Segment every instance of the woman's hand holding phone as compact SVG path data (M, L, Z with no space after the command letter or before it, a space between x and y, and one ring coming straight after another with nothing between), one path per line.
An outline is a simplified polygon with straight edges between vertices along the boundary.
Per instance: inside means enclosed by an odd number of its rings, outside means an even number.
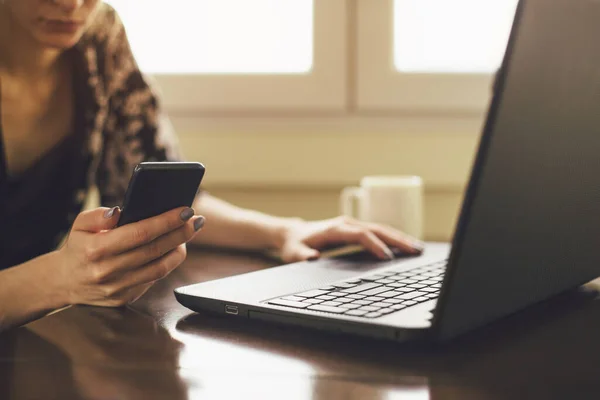
M56 253L59 258L57 279L67 297L68 304L82 304L102 306L123 306L136 300L144 294L154 282L166 276L184 261L186 254L185 244L195 236L204 224L204 217L194 215L194 209L181 207L150 218L116 228L120 215L120 209L99 208L81 213L75 221L65 244Z

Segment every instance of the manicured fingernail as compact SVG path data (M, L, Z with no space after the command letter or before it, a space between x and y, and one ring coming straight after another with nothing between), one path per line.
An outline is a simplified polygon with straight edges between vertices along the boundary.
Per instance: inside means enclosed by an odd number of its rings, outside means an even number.
M109 219L114 215L115 211L119 209L119 207L117 206L105 211L104 216L104 218Z
M385 248L385 253L388 260L393 260L395 257L393 253L389 248Z
M205 218L202 216L199 217L199 218L195 220L193 224L194 226L195 231L197 231L201 229L204 226L205 222Z
M311 256L306 260L308 261L315 261L319 259L321 257L317 254L316 254L312 256Z
M417 254L419 254L423 252L424 250L424 245L416 243L414 243L410 246L412 246L412 253Z
M182 221L187 221L194 215L194 211L193 209L188 207L189 208L184 209L180 214L180 217Z
M416 241L412 243L412 247L420 251L422 251L424 249L425 245L423 242L419 241Z

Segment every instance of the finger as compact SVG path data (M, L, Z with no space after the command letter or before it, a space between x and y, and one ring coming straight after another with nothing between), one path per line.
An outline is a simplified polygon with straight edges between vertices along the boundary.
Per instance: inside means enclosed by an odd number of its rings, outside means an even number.
M373 233L367 229L358 226L348 225L337 225L315 236L313 239L320 243L314 247L320 247L332 244L360 244L366 249L382 259L392 259L394 256L390 249ZM313 245L314 243L309 243Z
M104 256L112 255L116 255L148 243L167 233L175 230L187 223L194 216L194 210L189 208L178 208L148 219L126 225L113 230L101 236L96 244L100 249L94 253L103 253Z
M133 303L143 296L154 284L155 283L147 283L149 284L144 284L129 290L127 293L126 298L127 304L131 304Z
M296 262L308 260L317 260L320 256L320 252L317 250L309 247L302 243L297 244L292 246L288 249L285 249L282 254L282 258L284 262Z
M404 251L411 253L422 253L424 246L422 242L406 234L387 226L369 223L364 223L363 225L389 246L396 247Z
M74 221L73 226L73 230L83 231L93 233L111 229L115 227L120 216L120 211L119 207L108 208L104 207L101 207L90 210L81 212Z
M177 267L185 260L186 254L185 245L181 245L169 252L162 257L144 266L128 272L123 275L120 279L109 287L108 292L108 297L119 297L124 292L141 285L151 284L165 277Z
M149 243L136 248L134 250L120 254L106 261L101 267L105 272L104 277L104 281L108 281L112 277L123 272L149 263L160 258L180 245L189 242L197 234L204 224L204 217L198 216L192 218L188 224L185 224L179 228L164 235Z
M115 308L120 307L124 307L132 303L137 300L145 294L153 285L153 282L148 284L140 285L131 289L118 292L109 297L108 296L101 300L97 301L93 303L94 306Z

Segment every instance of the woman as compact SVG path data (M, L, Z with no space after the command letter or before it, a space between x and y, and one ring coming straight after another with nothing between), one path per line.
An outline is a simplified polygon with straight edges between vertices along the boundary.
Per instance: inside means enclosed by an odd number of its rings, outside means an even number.
M55 309L74 304L121 306L136 300L157 280L165 276L182 262L186 256L185 243L192 243L248 249L278 250L285 262L317 258L321 247L334 244L359 243L382 259L392 257L388 244L413 252L419 252L420 244L389 228L340 218L312 222L274 217L235 207L203 192L193 206L204 215L194 215L194 209L178 209L138 223L115 228L120 212L118 207L80 211L90 187L98 187L102 204L113 206L121 204L133 167L141 161L180 160L176 141L152 91L137 67L129 47L123 27L113 9L97 0L0 0L0 270L0 329L22 324ZM201 234L205 219L209 222Z

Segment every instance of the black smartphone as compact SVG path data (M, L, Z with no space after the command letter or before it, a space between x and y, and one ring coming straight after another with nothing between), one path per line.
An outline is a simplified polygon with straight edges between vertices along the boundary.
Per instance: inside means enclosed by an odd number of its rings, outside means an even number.
M201 163L193 162L145 162L137 165L134 170L127 189L118 224L120 226L149 218L179 207L191 207L200 187L206 169Z

